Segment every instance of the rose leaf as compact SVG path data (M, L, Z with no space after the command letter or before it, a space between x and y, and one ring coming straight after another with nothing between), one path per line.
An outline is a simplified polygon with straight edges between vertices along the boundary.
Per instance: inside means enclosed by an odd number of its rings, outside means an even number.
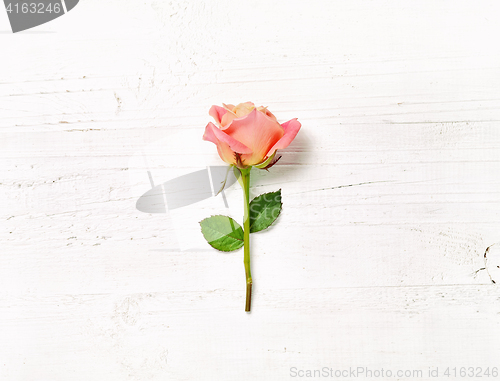
M242 227L233 219L227 216L220 215L216 215L206 218L200 222L202 233L204 237L211 246L218 250L227 252L236 250L240 248L244 245L244 235Z
M268 228L278 217L282 208L281 193L281 189L275 192L266 193L256 197L250 202L250 233L254 233Z

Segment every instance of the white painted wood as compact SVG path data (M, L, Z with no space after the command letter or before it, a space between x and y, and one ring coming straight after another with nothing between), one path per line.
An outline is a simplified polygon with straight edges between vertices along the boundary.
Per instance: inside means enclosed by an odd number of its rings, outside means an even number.
M82 0L71 13L30 31L11 34L6 14L0 11L0 193L3 205L0 211L0 380L287 380L296 371L366 367L372 370L422 370L422 377L380 377L376 379L431 379L428 368L440 370L438 379L465 379L443 376L446 367L500 367L500 298L495 279L500 282L500 61L497 39L500 34L500 3L493 1L395 1L303 2L295 1L143 2ZM282 188L284 208L276 226L252 237L254 292L251 315L244 312L244 272L241 252L226 254L204 249L181 250L182 213L146 214L135 209L136 200L151 187L148 171L156 182L221 163L212 144L201 140L210 105L250 100L268 107L282 122L297 116L304 128L271 172L252 172L252 195ZM227 194L232 217L242 220L237 186ZM195 209L208 215L222 200L211 198Z

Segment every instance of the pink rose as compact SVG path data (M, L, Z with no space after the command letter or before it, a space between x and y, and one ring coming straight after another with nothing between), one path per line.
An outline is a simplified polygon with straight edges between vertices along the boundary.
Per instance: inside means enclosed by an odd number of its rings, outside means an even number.
M251 166L264 167L271 162L275 155L277 150L285 148L292 142L300 129L301 123L295 118L280 125L274 115L264 107L257 107L251 102L244 102L236 106L223 104L224 107L213 105L208 113L215 119L217 126L210 122L206 127L203 139L214 143L222 160L229 164L242 168Z

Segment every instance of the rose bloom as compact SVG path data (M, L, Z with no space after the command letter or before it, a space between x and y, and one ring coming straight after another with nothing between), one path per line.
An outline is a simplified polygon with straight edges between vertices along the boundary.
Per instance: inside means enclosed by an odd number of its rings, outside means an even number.
M265 107L257 107L251 102L244 102L236 106L229 104L222 107L214 105L210 108L209 115L215 119L217 126L210 122L206 127L203 139L214 143L222 160L229 164L242 168L253 166L264 168L273 160L277 150L286 148L293 140L300 129L301 125L296 118L279 125L275 116Z

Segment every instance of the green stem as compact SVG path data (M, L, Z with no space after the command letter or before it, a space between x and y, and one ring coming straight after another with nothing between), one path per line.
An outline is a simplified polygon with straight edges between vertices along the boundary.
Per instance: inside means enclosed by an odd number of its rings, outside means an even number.
M240 183L243 189L244 193L244 216L243 220L244 224L243 228L244 232L244 262L246 278L246 296L245 311L249 312L251 308L252 279L251 273L250 262L250 243L249 239L250 233L250 218L249 214L250 197L249 191L250 185L250 175L251 167L247 168L240 169L241 175L241 181Z

